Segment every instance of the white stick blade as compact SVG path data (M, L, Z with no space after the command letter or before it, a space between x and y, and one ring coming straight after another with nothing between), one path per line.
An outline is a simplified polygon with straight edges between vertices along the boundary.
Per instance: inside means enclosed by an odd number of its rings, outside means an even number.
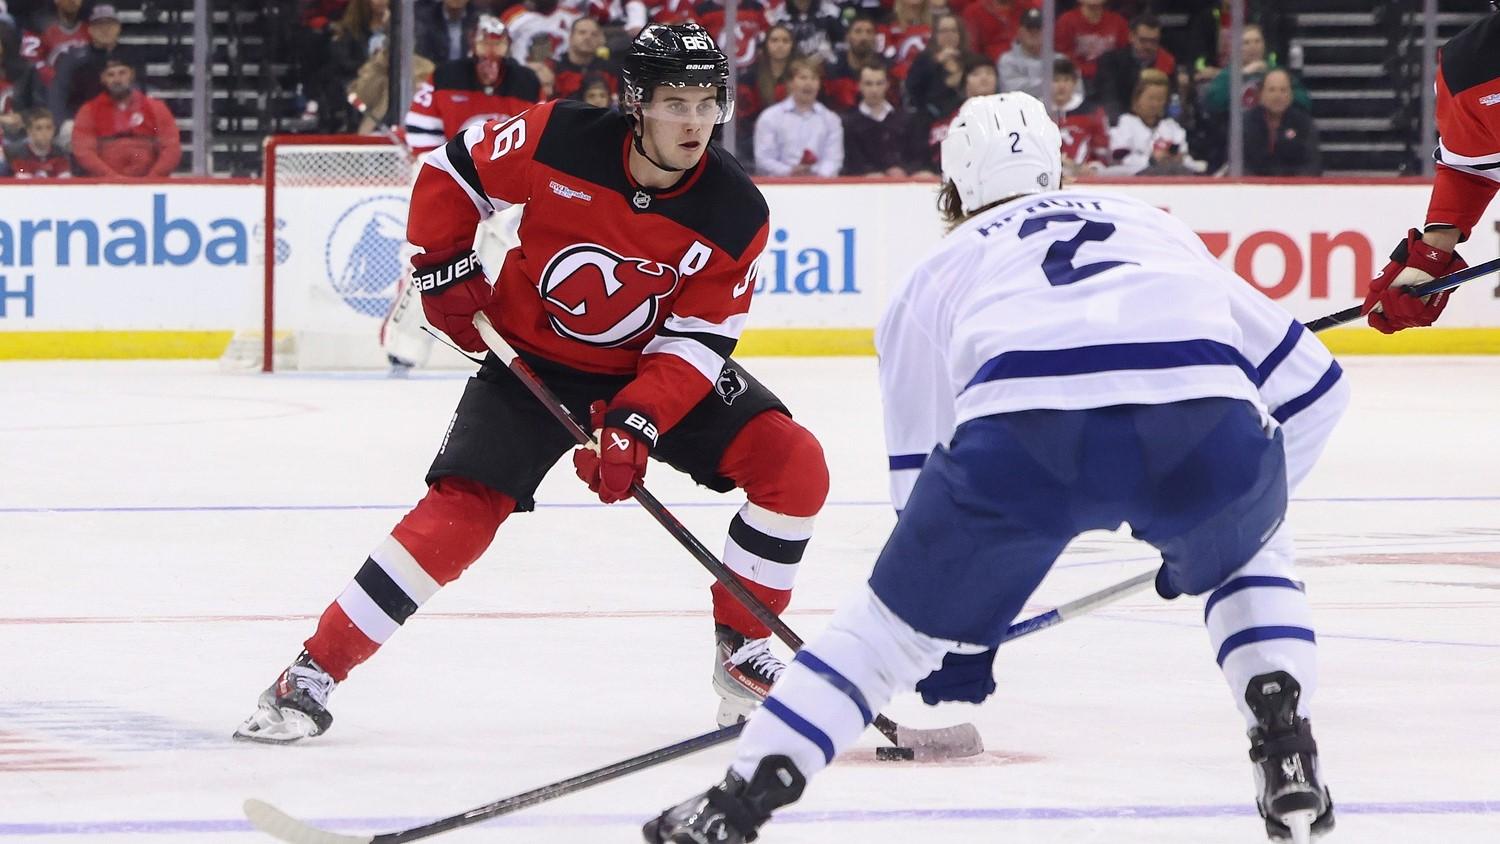
M252 798L245 801L243 811L253 826L268 835L290 844L370 844L374 836L357 836L334 833L322 830L304 823L265 802Z
M898 728L897 737L899 746L911 748L916 754L918 760L930 760L976 756L984 751L982 739L976 727L968 722L948 727L929 729L920 729L904 727Z

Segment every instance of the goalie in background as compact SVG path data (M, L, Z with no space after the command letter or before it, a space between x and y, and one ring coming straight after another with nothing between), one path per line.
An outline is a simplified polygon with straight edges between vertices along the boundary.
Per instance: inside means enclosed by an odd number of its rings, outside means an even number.
M431 73L431 79L417 88L405 120L405 138L414 157L415 173L420 170L420 157L473 126L492 120L507 121L541 100L541 84L532 70L509 56L511 40L505 24L497 16L481 15L474 30L472 56L441 63ZM417 293L411 286L410 259L416 250L409 248L403 254L403 274L389 313L380 328L379 337L394 377L405 377L414 366L426 366L434 344ZM489 278L497 278L507 252L519 245L518 228L522 209L517 206L482 220L477 227L475 249Z
M1412 228L1391 253L1390 261L1370 284L1364 307L1370 325L1385 334L1433 324L1447 305L1452 289L1423 298L1409 296L1404 289L1462 269L1467 265L1454 249L1467 239L1500 187L1500 13L1492 13L1451 38L1439 51L1436 85L1436 117L1439 141L1433 155L1436 162L1435 181L1422 231Z
M1084 531L1122 527L1162 552L1156 590L1165 598L1209 593L1204 617L1215 655L1249 733L1258 804L1273 840L1326 832L1333 827L1333 805L1321 778L1308 713L1317 678L1315 639L1307 597L1295 576L1291 531L1283 522L1290 489L1310 470L1347 403L1347 386L1333 357L1300 323L1219 264L1189 227L1153 206L1103 191L1060 191L1060 132L1041 103L1026 93L974 97L964 103L941 146L944 218L955 227L890 301L876 333L893 499L900 517L865 587L836 613L825 632L800 651L747 725L724 781L646 824L647 842L740 844L753 840L773 811L798 799L807 781L854 743L895 694L916 689L926 702L981 702L994 692L993 660L1007 628L1069 542ZM1172 741L1159 723L1131 725L1155 743Z

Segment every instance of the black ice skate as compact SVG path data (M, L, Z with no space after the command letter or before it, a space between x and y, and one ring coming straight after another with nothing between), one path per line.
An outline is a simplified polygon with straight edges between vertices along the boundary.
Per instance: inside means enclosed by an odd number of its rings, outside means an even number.
M296 659L259 698L257 710L234 732L233 739L275 744L283 744L322 734L331 726L333 717L326 707L327 700L337 683L304 650Z
M1251 747L1250 754L1259 791L1257 802L1269 839L1304 844L1332 830L1335 822L1331 795L1319 778L1317 749L1309 721L1296 715L1301 686L1288 673L1279 671L1253 677L1246 690L1246 700L1260 725L1250 731Z
M744 720L768 695L771 687L785 669L784 663L769 650L769 638L749 639L724 625L716 625L716 659L713 677L713 687L722 699L716 716L719 726L729 726Z
M748 783L730 770L721 784L666 811L643 826L644 839L652 844L744 844L757 840L759 827L769 819L773 811L799 799L806 783L805 778L788 757L779 755L764 758Z

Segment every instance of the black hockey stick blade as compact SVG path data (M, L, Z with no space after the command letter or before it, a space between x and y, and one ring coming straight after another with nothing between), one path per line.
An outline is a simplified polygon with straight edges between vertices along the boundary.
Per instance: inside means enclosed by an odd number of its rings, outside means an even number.
M639 482L632 486L633 498L751 613L791 649L800 651L804 640L742 584L722 562L671 514L669 510ZM903 727L884 715L878 715L874 722L876 729L895 745L913 749L919 759L958 758L976 755L983 752L982 740L976 727L968 723L943 728L925 729ZM557 396L529 370L481 311L474 317L474 325L489 348L570 433L581 446L593 444L592 435L582 427Z
M288 844L401 844L478 823L548 801L733 740L744 730L742 722L644 753L603 767L423 825L396 832L359 836L328 832L298 820L265 802L253 799L247 800L244 805L245 814L256 828Z
M1500 258L1492 260L1457 271L1409 289L1409 295L1422 297L1454 288L1466 282L1500 270ZM1351 307L1305 323L1304 328L1313 332L1317 332L1356 320L1362 315L1363 305Z
M244 812L256 828L290 844L402 844L487 820L561 797L735 739L746 727L743 722L706 733L591 771L414 828L369 836L357 836L328 832L300 821L263 801L249 798L244 805ZM1142 589L1154 582L1155 571L1149 571L1110 586L1050 611L1009 626L1002 640L1008 642L1043 630L1092 611Z

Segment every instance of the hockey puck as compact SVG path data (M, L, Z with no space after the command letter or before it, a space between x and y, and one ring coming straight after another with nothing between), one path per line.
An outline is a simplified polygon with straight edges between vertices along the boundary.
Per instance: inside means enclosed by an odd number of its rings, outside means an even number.
M875 758L879 761L911 761L915 759L915 751L911 748L896 746L882 746L875 749Z

